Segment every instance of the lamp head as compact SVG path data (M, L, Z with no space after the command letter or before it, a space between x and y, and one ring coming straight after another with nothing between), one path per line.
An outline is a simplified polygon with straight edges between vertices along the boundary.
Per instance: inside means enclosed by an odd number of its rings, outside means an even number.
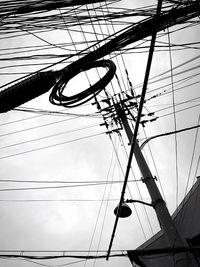
M125 203L122 203L121 210L119 212L119 217L121 218L125 218L129 217L132 213L132 211L129 206ZM114 209L114 214L117 215L118 211L119 205Z

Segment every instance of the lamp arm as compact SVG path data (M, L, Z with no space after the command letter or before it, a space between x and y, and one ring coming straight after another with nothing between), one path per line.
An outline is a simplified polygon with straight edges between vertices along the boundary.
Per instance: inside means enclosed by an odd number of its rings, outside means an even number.
M139 203L153 207L153 204L145 202L138 200L127 199L126 201L125 199L125 203Z

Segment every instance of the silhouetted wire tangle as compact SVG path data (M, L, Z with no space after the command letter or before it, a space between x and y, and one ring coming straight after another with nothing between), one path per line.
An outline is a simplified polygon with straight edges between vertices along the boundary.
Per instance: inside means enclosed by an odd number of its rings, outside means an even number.
M108 38L104 38L104 40L110 40L104 45L100 47L94 51L88 54L70 65L80 64L81 62L85 61L85 62L97 60L113 52L114 51L119 50L123 47L127 45L142 39L150 35L151 31L152 23L153 19L150 17L150 19L146 19L141 21L135 25L127 27L124 29L117 32L118 36L116 38L116 34L114 34L115 38L112 39ZM191 18L193 18L199 15L199 11L198 10L199 4L195 2L195 3L192 2L186 6L174 9L173 8L173 12L169 11L164 12L161 17L160 25L158 25L158 31L166 28L166 25L172 26L178 23L182 23ZM71 57L67 57L67 58L57 63L51 64L51 66L55 66L57 64L66 61ZM82 51L83 52L90 50L92 46ZM0 87L8 86L10 83L7 84ZM77 53L81 55L81 52ZM147 24L148 26L146 30ZM43 68L43 70L45 69L47 68ZM99 46L99 41L98 44Z

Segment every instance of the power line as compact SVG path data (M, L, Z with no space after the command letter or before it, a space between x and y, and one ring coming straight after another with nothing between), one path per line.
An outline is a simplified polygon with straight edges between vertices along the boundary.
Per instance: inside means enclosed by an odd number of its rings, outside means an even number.
M24 259L43 260L57 259L66 258L70 258L85 259L89 260L94 259L102 259L106 258L106 255L99 255L95 256L91 255L86 256L82 255L57 255L51 256L53 255L44 256L40 256L24 255L20 255L14 254L10 255L6 254L0 254L0 258L6 258L8 259L10 258L21 259L19 258ZM111 258L118 257L127 257L127 253L120 253L118 254L111 254L110 256ZM24 251L23 252L24 254Z
M35 190L58 189L62 189L78 187L98 186L112 184L117 184L120 182L118 181L109 181L103 182L99 181L98 182L82 183L78 183L69 185L65 185L49 186L31 187L13 188L2 188L1 187L0 192L17 191L22 191Z
M150 230L152 235L154 234L153 231L153 230L147 210L145 205L142 205L144 213L148 223L149 227ZM142 222L138 212L137 207L138 206L134 205L134 208L140 225L144 236L146 241L147 239L147 237L144 230L144 227L142 226ZM143 199L141 191L138 184L139 183L136 183L136 187L139 197L142 201L144 201L144 197ZM128 153L125 147L125 145L122 137L121 136L120 134L119 136L121 141L123 145L124 149L124 150L128 161ZM131 167L131 172L133 176L134 177L135 177L134 173L132 168ZM128 188L129 192L130 192L129 186ZM129 182L131 180L128 180L128 184ZM133 199L132 195L131 198ZM131 196L131 193L130 194ZM135 200L135 197L134 198Z
M64 119L53 122L47 123L40 125L36 126L23 129L12 132L4 133L6 134L1 134L0 137L2 137L14 134L23 132L31 130L40 128L48 126L53 125L64 122L69 121L76 119L78 118L76 117L72 118Z
M166 76L168 77L158 78L164 75L169 73L170 71L170 69L167 70L150 78L149 80L149 84L155 83L156 82L164 80L162 79L170 78L170 75ZM200 56L198 55L197 55L186 61L185 61L182 63L172 68L173 72L177 69L192 62L197 60L200 59ZM179 72L182 74L188 71L188 67L186 70ZM141 87L141 84L139 84L133 87L137 88ZM147 94L153 91L155 90L148 90ZM199 64L198 66L195 68L199 68ZM176 73L177 76L180 73ZM154 81L152 80L157 79Z
M172 60L171 43L169 30L167 30L168 41L169 45L169 51L170 69L170 76L172 92L173 111L173 113L174 128L175 136L174 134L175 140L175 164L176 182L176 208L178 208L178 204L179 186L179 177L178 160L178 148L177 133L176 135L177 129L177 122L176 113L175 100L174 83L173 63Z
M173 134L182 132L190 130L197 128L199 128L200 126L200 125L195 125L197 126L193 126L191 127L185 128L178 130L174 131L161 134L150 137L141 144L140 148L142 149L149 141L154 139L160 137L171 135Z
M107 132L103 132L101 133L95 134L83 137L78 138L71 140L58 143L42 147L29 150L21 152L8 155L4 156L2 156L1 155L0 160L3 159L10 158L16 156L23 155L25 154L34 152L44 150L49 148L56 147L62 145L67 144L78 141L85 139L91 138L92 137L96 137L104 134Z
M80 131L92 128L97 126L100 124L94 124L96 125L92 125L85 127L83 127L79 128L66 131L57 133L55 134L48 135L41 137L36 138L24 141L17 143L11 144L4 146L0 147L0 149L3 149L15 146L26 144L32 142L38 141L50 138L62 135L72 133L79 131Z
M53 180L26 180L8 179L0 179L0 183L26 183L47 184L81 184L98 183L121 183L124 181L120 180L115 180L111 181L103 180L85 180L81 181L83 180L76 181L78 180L73 181L69 181ZM141 179L139 180L133 179L135 180L129 180L129 182L136 182L141 181Z
M183 109L177 110L176 109L176 114L182 112L186 111L187 110L195 108L200 106L200 104L197 104ZM169 112L171 113L167 113L163 115L161 115L157 118L161 118L171 115L173 115L173 112Z
M26 250L1 250L0 252L3 253L20 253L20 255L18 254L0 254L0 258L6 258L4 259L13 258L19 259L21 258L26 259L43 260L56 259L67 258L88 259L102 259L106 258L106 254L94 256L95 255L91 255L71 254L64 254L70 252L68 253L76 252L80 253L89 252L87 251L82 250L76 251L69 251L65 250L59 251L40 250L42 251ZM166 255L187 252L198 252L200 251L200 247L198 246L195 246L191 247L177 247L173 248L169 247L154 249L143 249L127 250L129 251L123 250L112 250L112 254L110 256L111 258L118 257L127 257L129 254L129 257L133 257L133 255L138 256L140 256L155 255L156 258L158 254L159 255L164 254ZM36 256L30 255L25 255L25 253L32 253L30 252L43 253L41 252L48 253L62 253L62 255L47 255L43 256L37 255ZM107 251L103 250L101 251L93 251L94 253L98 252L103 253Z
M24 202L31 203L31 202L34 203L40 202L38 203L44 202L48 203L57 202L88 202L92 203L93 202L110 202L114 201L115 202L119 200L117 199L112 199L108 198L110 199L103 199L105 200L99 199L0 199L0 202L5 202L10 203L14 202L15 203L26 203Z
M131 167L132 160L134 152L134 148L137 141L137 135L139 127L143 107L146 94L147 86L150 73L151 65L152 62L155 45L156 38L157 34L157 28L156 30L157 21L160 17L160 15L162 7L162 0L159 0L157 4L156 15L153 21L153 25L154 25L152 32L151 41L149 51L144 79L142 90L139 107L138 110L137 119L135 125L135 127L132 139L131 147L130 151L127 165L126 170L124 182L121 194L120 201L118 208L118 211L121 210L122 204L124 200L124 196L126 187L128 180L129 174ZM116 230L119 218L119 212L117 212L117 214L112 232L107 255L107 260L108 260Z

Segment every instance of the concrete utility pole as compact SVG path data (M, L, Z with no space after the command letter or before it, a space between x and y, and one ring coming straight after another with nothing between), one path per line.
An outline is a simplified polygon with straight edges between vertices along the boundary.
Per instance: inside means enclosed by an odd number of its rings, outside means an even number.
M166 246L173 248L178 247L186 247L187 245L186 240L183 240L178 231L171 217L164 201L149 168L137 142L136 141L134 148L134 155L141 173L143 178L143 180L147 187L149 193L152 200L152 204L154 208L162 230L163 229L166 240ZM118 117L121 121L130 143L132 143L133 133L130 127L127 119L126 114L121 104L117 104L116 109ZM174 256L176 261L175 266L180 267L193 267L192 261L192 257L187 253L179 253Z

